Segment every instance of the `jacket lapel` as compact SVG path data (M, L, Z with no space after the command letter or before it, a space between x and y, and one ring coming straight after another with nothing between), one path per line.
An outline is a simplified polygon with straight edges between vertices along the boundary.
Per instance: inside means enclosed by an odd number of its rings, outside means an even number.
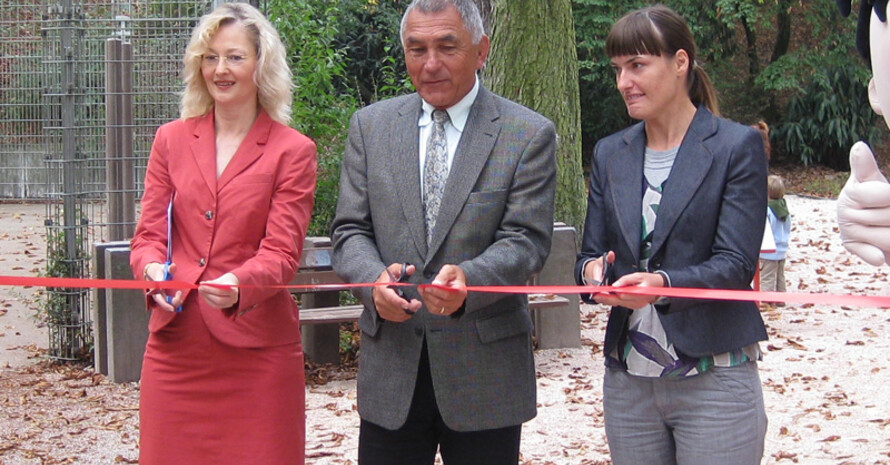
M663 244L682 212L693 198L711 167L713 160L713 155L703 142L716 132L716 119L709 111L699 108L681 144L663 192L653 236L652 252L653 256Z
M251 165L262 155L272 127L273 121L264 110L260 110L258 115L251 128L239 146L236 152L218 180L218 189L222 189L235 177ZM214 158L214 169L215 167L215 156Z
M478 94L472 106L452 163L428 252L428 258L433 256L444 240L460 213L489 158L501 127L496 122L500 115L497 111L491 94L485 87L480 85Z
M642 201L643 165L646 140L642 122L628 130L624 137L625 147L612 158L608 166L609 185L622 236L628 248L633 253L633 263L639 263L642 212Z
M390 146L389 153L395 154L392 165L389 171L392 176L391 186L395 186L402 191L401 206L416 247L420 255L425 257L427 249L419 165L419 130L418 123L421 111L421 99L416 93L414 98L410 99L399 111L398 117L391 122L391 130L386 133L392 135L389 140Z
M194 138L190 146L191 154L206 185L212 196L215 196L217 191L217 180L215 172L216 165L215 160L215 137L213 112L211 110L208 114L193 120L195 125L193 133Z

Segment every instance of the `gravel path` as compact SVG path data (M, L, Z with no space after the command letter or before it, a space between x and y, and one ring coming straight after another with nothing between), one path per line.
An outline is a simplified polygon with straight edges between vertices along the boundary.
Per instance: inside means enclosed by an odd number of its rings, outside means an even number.
M890 326L890 311L885 309L791 304L784 307L763 307L771 339L762 345L765 355L760 367L770 425L763 464L850 465L890 464ZM37 308L35 289L0 289L0 431L0 465L137 463L138 384L134 383L115 385L86 368L54 366L44 361L47 337L31 317ZM602 340L607 310L587 305L582 306L582 348L567 350L541 350L537 352L539 416L524 426L522 452L523 464L560 465L610 464L601 413ZM847 253L840 244L834 219L834 201L791 196L787 197L794 221L786 274L789 292L819 292L890 295L887 267L873 268ZM355 411L355 383L351 372L323 371L327 383L307 387L307 464L355 464L358 417ZM0 205L0 274L36 275L42 265L42 206Z

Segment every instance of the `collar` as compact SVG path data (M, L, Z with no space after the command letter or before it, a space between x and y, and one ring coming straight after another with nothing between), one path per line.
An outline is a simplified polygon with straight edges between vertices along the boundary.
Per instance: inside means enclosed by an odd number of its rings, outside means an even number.
M466 124L473 103L478 95L479 89L479 81L477 76L473 88L461 100L454 105L446 109L448 113L451 123L456 129L462 133ZM434 107L423 99L422 104L422 114L417 124L421 127L425 127L433 121L431 115Z

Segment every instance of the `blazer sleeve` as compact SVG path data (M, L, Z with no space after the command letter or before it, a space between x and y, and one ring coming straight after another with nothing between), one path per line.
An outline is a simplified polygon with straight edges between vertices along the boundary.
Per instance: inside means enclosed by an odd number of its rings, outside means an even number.
M606 253L608 248L604 242L607 235L602 218L603 200L602 183L599 178L602 174L596 163L598 152L601 146L601 140L596 144L590 163L591 169L589 180L587 202L587 212L585 217L584 232L582 238L581 250L577 256L574 272L576 284L583 285L583 274L584 266L591 260L596 259ZM588 293L581 293L581 299L587 303L596 303Z
M141 201L141 212L139 222L130 244L131 249L130 262L135 279L143 280L143 271L146 265L153 262L165 263L167 254L167 207L171 199L173 189L168 169L168 131L166 126L162 126L156 132L150 153L145 176L143 197Z
M333 251L332 261L336 273L349 282L360 283L374 283L386 267L377 248L374 227L371 216L368 194L367 159L362 123L363 111L356 111L351 118L345 150L341 167L339 192L336 215L331 230ZM371 287L357 289L353 291L366 308L374 308ZM373 318L377 318L376 312L371 312Z
M288 284L297 272L304 239L307 233L314 201L314 191L316 182L317 152L314 142L299 134L287 135L286 146L281 153L269 212L265 221L265 234L255 255L231 271L237 276L241 285L238 308L243 309L257 304L282 290L264 285Z

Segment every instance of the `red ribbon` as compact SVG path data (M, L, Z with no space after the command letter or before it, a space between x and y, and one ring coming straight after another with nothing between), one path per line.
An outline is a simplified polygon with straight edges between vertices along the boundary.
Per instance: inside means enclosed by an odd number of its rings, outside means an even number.
M843 294L772 292L745 290L708 289L692 288L629 287L553 285L549 286L465 286L468 292L481 292L519 294L564 294L605 293L609 292L655 296L717 300L780 302L814 304L830 304L844 306L857 306L890 308L890 296L878 296ZM180 281L151 281L105 279L5 276L0 276L0 286L72 288L122 289L147 290L190 290L197 289L197 284ZM242 285L238 287L267 287L285 289L296 289L308 291L343 290L380 286L416 286L409 283L359 283L357 284L323 284L255 286ZM431 284L421 284L418 288L431 287L447 290L454 290L450 287Z

